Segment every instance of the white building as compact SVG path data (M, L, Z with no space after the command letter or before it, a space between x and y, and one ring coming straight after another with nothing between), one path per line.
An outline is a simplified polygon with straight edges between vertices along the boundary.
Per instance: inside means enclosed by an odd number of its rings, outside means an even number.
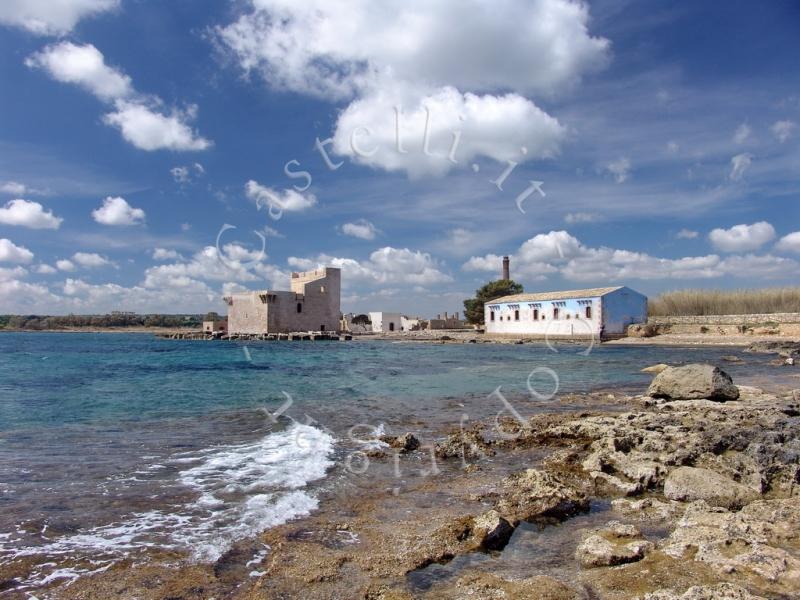
M528 335L538 337L604 337L625 335L628 325L645 321L647 317L647 297L625 286L511 295L485 303L485 331L491 334Z
M402 320L403 316L399 313L387 312L370 312L369 316L372 323L372 332L391 332L403 330Z

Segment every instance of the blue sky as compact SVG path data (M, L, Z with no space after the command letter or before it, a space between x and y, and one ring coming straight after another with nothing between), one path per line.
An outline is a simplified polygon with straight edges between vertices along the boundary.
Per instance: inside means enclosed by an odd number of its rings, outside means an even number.
M0 313L169 312L224 311L223 292L242 289L287 289L289 272L324 265L342 267L344 311L391 310L424 315L456 311L477 286L498 276L501 255L511 254L512 275L530 291L624 283L651 296L667 289L691 287L737 288L796 284L800 275L800 70L800 6L795 2L688 2L678 6L638 1L366 2L281 1L6 0L0 14Z

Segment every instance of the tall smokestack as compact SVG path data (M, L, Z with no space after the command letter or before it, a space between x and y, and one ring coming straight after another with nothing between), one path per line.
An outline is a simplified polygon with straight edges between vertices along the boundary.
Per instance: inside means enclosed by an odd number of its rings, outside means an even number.
M502 280L510 280L510 263L509 256L504 256L502 266Z

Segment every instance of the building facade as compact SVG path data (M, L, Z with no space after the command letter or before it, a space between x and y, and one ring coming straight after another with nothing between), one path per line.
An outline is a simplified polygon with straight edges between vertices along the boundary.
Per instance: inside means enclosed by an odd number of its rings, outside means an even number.
M369 315L372 325L372 331L384 333L404 330L403 329L403 318L400 313L388 312L370 312Z
M491 334L526 335L538 337L602 337L625 336L628 324L645 322L647 315L647 297L625 286L578 290L510 295L485 303L484 312L486 332Z
M338 331L340 327L340 305L341 271L337 268L323 268L312 271L291 274L291 291L273 291L267 290L236 293L223 298L228 306L228 334L249 334L282 333L313 331Z

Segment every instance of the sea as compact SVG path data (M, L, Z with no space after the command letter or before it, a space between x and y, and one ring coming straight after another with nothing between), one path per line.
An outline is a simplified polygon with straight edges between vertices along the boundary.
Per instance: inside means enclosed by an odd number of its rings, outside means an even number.
M758 383L778 371L765 355L747 354L731 348L562 344L467 344L391 341L281 341L249 342L168 340L141 333L0 333L0 567L25 562L24 576L15 578L15 590L32 590L107 569L116 562L163 551L188 560L214 562L235 542L315 511L330 490L365 472L362 467L349 469L357 452L382 445L378 438L382 433L412 431L423 437L452 421L454 426L519 406L525 417L569 393L608 390L642 393L652 377L639 371L653 363L711 362L723 366L738 383ZM738 354L745 362L723 362L723 355Z

